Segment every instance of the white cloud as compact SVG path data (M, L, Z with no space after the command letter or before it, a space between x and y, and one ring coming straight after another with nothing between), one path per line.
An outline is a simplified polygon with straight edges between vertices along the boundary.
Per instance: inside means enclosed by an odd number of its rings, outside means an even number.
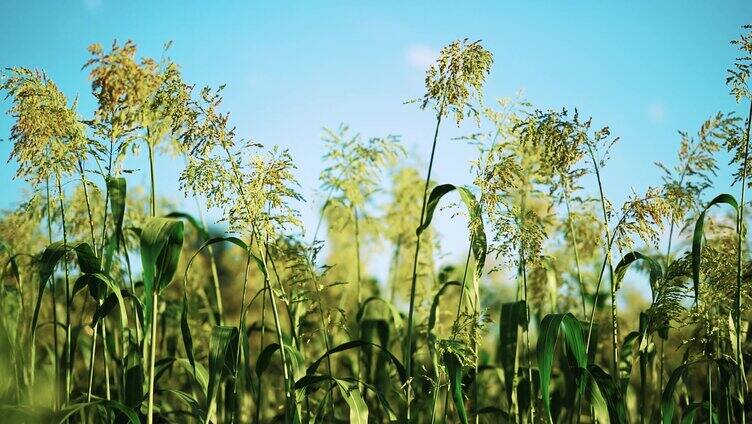
M665 110L664 105L658 102L653 102L648 106L647 113L651 121L658 123L663 121L665 117Z
M415 44L407 47L405 54L405 59L408 65L414 69L422 72L428 69L436 60L438 56L438 52L434 49L428 46L419 44Z

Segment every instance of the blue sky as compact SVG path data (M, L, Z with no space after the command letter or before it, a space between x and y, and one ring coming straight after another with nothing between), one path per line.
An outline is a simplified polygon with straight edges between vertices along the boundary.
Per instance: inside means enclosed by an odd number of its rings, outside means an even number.
M718 111L739 110L724 84L725 72L737 53L727 42L738 36L742 24L752 21L752 1L703 2L697 1L638 2L375 2L323 2L110 2L106 0L55 2L4 0L0 6L0 66L20 66L44 69L71 98L80 94L80 112L87 113L94 108L85 71L81 71L89 43L134 40L144 55L159 56L164 42L172 39L171 57L181 65L187 80L202 85L226 84L225 103L241 136L289 148L298 164L303 195L312 198L322 164L321 128L345 122L366 137L390 134L400 135L411 153L427 158L433 126L433 114L403 103L422 94L423 72L442 46L458 38L480 39L496 58L485 92L488 101L524 90L525 97L540 108L576 107L598 125L607 125L623 140L613 149L614 160L603 170L607 193L617 204L630 192L658 182L660 174L652 162L657 159L673 164L678 141L677 129L694 131L707 116ZM475 150L449 138L473 131L471 124L458 129L448 124L442 132L437 156L436 181L464 184L470 182L467 165ZM9 208L21 201L22 182L12 180L16 164L0 165L0 208ZM162 159L158 163L159 192L178 200L177 177L181 164ZM447 224L445 238L464 237L464 223ZM309 229L315 223L313 203L300 207ZM12 122L5 114L0 119L0 138L7 140ZM728 169L722 169L719 192L727 190ZM0 142L0 157L7 158L11 145ZM463 252L466 248L444 245L447 253ZM146 183L146 173L133 175L134 183ZM3 113L9 107L6 100L0 104Z

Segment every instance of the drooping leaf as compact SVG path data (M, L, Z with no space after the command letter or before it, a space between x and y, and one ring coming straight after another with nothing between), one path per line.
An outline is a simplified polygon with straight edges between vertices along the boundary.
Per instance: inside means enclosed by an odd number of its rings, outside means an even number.
M367 311L367 307L370 303L375 302L380 302L388 308L396 328L398 329L402 328L403 324L402 316L396 306L387 300L377 296L371 296L363 301L360 306L356 315L356 321L362 321Z
M551 401L549 385L552 371L555 350L560 329L564 334L566 346L571 353L576 364L579 368L587 369L587 355L580 322L570 313L564 314L548 314L541 322L539 339L537 345L537 353L540 383L540 390L545 412L549 420L551 419ZM580 383L579 387L580 395L584 393L584 384Z
M184 219L198 232L202 239L206 240L210 238L210 236L206 228L202 225L191 215L187 213L178 211L174 211L166 215L167 218Z
M465 407L462 386L463 369L461 360L456 353L447 350L443 355L442 361L446 370L450 385L451 396L458 414L459 421L464 424L468 423L467 413Z
M670 376L668 381L665 386L661 398L661 409L662 419L664 424L671 424L673 417L675 407L674 398L674 393L679 382L684 376L689 367L697 363L698 362L689 362L681 365L674 369Z
M307 375L311 375L315 374L320 364L328 357L336 353L355 348L360 348L364 346L371 346L380 349L383 353L387 354L396 369L401 382L403 385L407 380L407 375L404 367L397 357L392 354L389 350L384 347L377 344L367 342L359 340L346 342L330 349L315 361L307 368L306 373Z
M368 408L357 385L357 380L333 378L327 375L317 375L309 374L304 376L296 382L294 386L295 390L301 391L306 395L317 389L323 383L329 381L333 381L338 388L349 409L349 423L367 424L369 413Z
M482 272L482 265L484 264L487 253L487 240L483 226L483 222L480 216L481 210L479 205L471 191L465 187L458 187L451 184L444 184L435 187L430 194L426 206L425 216L422 223L416 230L416 234L420 235L431 223L434 212L443 196L457 189L461 200L465 204L470 222L470 242L476 264L476 273Z
M731 206L738 212L738 204L736 200L732 195L726 194L720 194L707 205L699 216L696 222L693 234L692 251L692 275L695 298L695 303L697 303L699 296L700 274L700 267L703 244L705 215L709 208L715 205L722 204L727 204Z
M616 384L614 378L595 364L590 364L587 369L588 373L597 385L601 395L606 403L610 422L616 424L627 424L627 412L626 401L622 391Z
M626 254L617 265L615 269L615 290L619 290L621 281L623 280L627 270L631 264L638 260L643 260L648 263L650 270L650 281L651 291L655 292L656 287L656 283L663 273L661 266L652 258L636 251L633 251Z
M107 180L107 184L110 200L110 208L115 226L114 230L116 246L120 246L123 239L123 225L126 202L127 185L125 177L112 177Z
M77 413L95 406L100 406L117 411L125 416L131 424L140 424L140 420L137 413L131 408L115 400L97 399L90 402L85 402L68 405L57 414L54 422L62 424L68 422L70 417Z
M44 250L39 261L38 268L39 284L36 301L31 323L31 339L34 340L43 296L48 280L52 277L54 270L58 263L68 251L75 251L78 261L79 267L83 273L96 273L100 271L101 262L88 243L81 242L65 245L62 241L58 241L51 244Z
M504 372L507 400L511 402L513 382L517 369L515 365L516 357L518 335L521 327L524 327L526 319L526 305L525 300L501 304L499 327L499 341L497 357Z
M209 352L209 379L207 387L207 394L205 410L208 416L211 415L216 394L219 385L223 378L229 376L234 376L237 362L237 358L239 338L239 332L236 327L224 326L215 326L212 331L210 339Z
M153 295L161 293L170 283L177 268L183 241L183 222L167 218L156 217L149 218L141 233L141 256L143 271L145 318L146 323L145 328L150 328L153 303Z
M106 316L117 306L119 306L121 319L122 319L126 328L128 320L125 305L125 298L131 297L131 293L125 289L115 289L106 297L102 304L97 307L93 316L91 325L92 327L97 324L100 320Z
M436 317L440 299L444 292L450 287L454 286L458 287L462 287L461 283L454 281L443 283L434 296L433 299L429 315L427 333L430 338L436 338L433 332L436 322Z

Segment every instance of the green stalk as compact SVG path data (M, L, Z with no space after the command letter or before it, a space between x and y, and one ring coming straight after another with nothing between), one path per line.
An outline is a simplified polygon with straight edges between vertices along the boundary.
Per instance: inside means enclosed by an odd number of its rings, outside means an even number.
M257 391L256 396L256 413L254 422L261 423L262 397L262 392L261 379L262 375L259 375ZM265 329L265 325L266 307L267 297L264 295L262 295L261 327L260 344L260 348L262 351L264 347ZM261 289L266 291L266 288Z
M152 314L152 319L150 332L149 375L149 385L147 418L147 424L153 424L154 396L155 361L156 354L157 322L158 298L156 288L155 289L152 298L153 307Z
M212 278L212 284L217 308L215 321L218 325L222 325L224 312L223 305L219 283L218 271L214 252L213 245L206 246L210 262L210 267ZM195 202L200 221L204 229L208 231L208 227L207 222L198 198L194 197ZM186 165L189 163L187 157L184 153L183 158Z
M214 253L213 246L209 245L207 248L207 252L210 260L210 267L212 278L212 284L214 291L217 309L217 324L222 326L224 312L222 298L219 283L218 271ZM208 229L205 217L201 208L198 207L199 218L204 228Z
M152 217L156 216L156 201L155 186L154 163L154 153L152 144L147 142L148 149L148 153L150 172L150 189L151 187L150 198L151 215Z
M89 222L90 235L92 243L92 249L96 248L96 241L94 233L93 215L92 214L88 193L86 176L84 171L83 162L79 159L78 164L80 173L82 180L82 184ZM91 401L93 379L94 375L95 354L99 321L93 328L92 339L92 345L90 357L90 365L88 386L87 393L87 402ZM109 379L107 376L106 380L107 394L107 399L110 400ZM104 363L105 367L105 374L108 375L108 361L105 359ZM102 330L103 334L103 341L106 341L106 334L103 326ZM104 352L106 357L106 348ZM103 343L103 348L106 346ZM99 304L101 305L101 300Z
M154 395L155 363L156 359L157 322L158 301L157 290L155 286L152 300L153 308L152 312L150 344L149 369L149 387L147 424L153 424ZM152 144L147 142L149 150L150 178L151 216L156 217L155 189L153 151Z
M735 317L736 345L736 354L738 362L738 377L737 381L739 393L743 394L744 387L746 386L746 376L744 372L743 359L741 344L741 316L742 256L742 252L744 229L744 210L749 149L750 133L750 125L752 122L752 101L751 101L747 120L746 127L741 184L741 191L738 216L737 229L737 264L736 287ZM739 396L741 405L740 407L741 413L742 423L746 423L746 413L745 408L744 395Z
M251 259L250 251L249 250L245 268L243 285L241 299L241 308L238 323L238 327L239 331L242 331L245 318L245 313L246 309L245 302L247 290L248 276L248 272L250 267ZM243 343L238 343L235 368L237 373L239 369L241 355ZM230 422L234 422L235 415L234 413L235 409L232 408ZM233 396L235 399L237 392L237 383L233 387ZM206 417L206 422L208 422L212 413L208 413ZM246 337L244 333L242 336Z
M581 264L579 254L579 250L573 220L571 215L569 193L568 188L565 187L565 202L567 213L567 219L573 247L573 252L575 257L575 261L577 273L577 278L579 283L581 296L581 302L583 317L584 320L586 317L586 297L587 293L583 278L582 279Z
M608 242L605 249L606 261L608 265L611 296L612 346L612 371L614 379L618 379L618 363L619 359L618 346L618 330L616 296L614 281L612 260L611 253L611 242ZM590 154L596 176L599 192L600 201L603 215L605 236L607 241L611 239L609 227L609 223L602 181L598 164L592 147L588 144L588 150Z
M525 323L525 353L527 361L529 386L529 390L531 394L534 393L532 374L531 354L529 334L530 312L530 308L528 300L528 292L526 270L526 265L524 244L520 240L520 264L519 271L521 275L523 283L523 299L525 303L525 310L526 314ZM526 198L526 193L523 192L521 204L521 213L520 224L522 229L524 229ZM535 402L530 402L530 411L531 423L535 423Z
M464 298L464 294L466 286L467 274L468 273L470 257L472 253L472 246L469 246L466 257L466 261L463 274L462 283L460 291L460 297L458 301L456 316L452 328L451 340L456 340L457 334L456 330L458 327ZM449 387L445 393L442 422L445 423L447 418L448 409Z
M57 337L57 306L54 276L50 278L50 287L52 303L53 327L52 333L53 339L53 362L54 386L53 409L57 408L59 392L58 348ZM46 209L48 237L50 245L53 241L52 228L52 219L51 214L52 208L50 194L49 177L46 180L46 199L47 205ZM31 391L35 381L36 359L36 340L34 336L31 341L32 346L30 363L31 367L30 377L31 385L30 389Z
M406 410L407 420L410 421L411 413L410 408L412 393L412 353L413 325L417 276L417 267L420 248L421 234L416 235L416 245L413 266L407 327L407 335L405 352L406 371L408 379L408 383L406 389ZM437 119L428 168L424 188L419 225L422 224L424 218L428 192L435 154L439 129L442 117L443 111L438 112Z
M290 408L294 400L294 396L292 392L292 384L290 380L290 376L288 370L288 362L287 362L283 336L281 328L281 324L276 303L276 298L270 286L270 283L267 272L265 272L264 284L269 293L269 295L274 321L283 367L286 400L285 404L285 408L288 418L292 412ZM266 261L268 254L268 245L265 241L263 250L259 245L260 252L262 255L262 263L265 269L266 267Z
M356 287L357 306L356 310L359 310L362 300L361 275L361 260L360 247L359 224L359 217L357 208L351 204L352 211L354 219L354 229L356 265ZM358 388L364 397L367 402L366 396L368 394L364 391L362 371L361 363L363 354L361 349L356 352L355 371L358 381ZM362 338L359 324L356 329L358 339Z
M316 301L318 305L322 336L324 341L326 352L329 352L330 348L330 337L324 313L323 299L322 298L321 293L313 265L307 254L308 265L311 276L311 280L314 286L314 292L316 295ZM332 387L331 381L332 371L331 354L326 356L327 375L330 377L328 393L331 393ZM329 419L333 419L332 415Z
M107 175L105 179L105 191L104 214L102 229L102 235L101 240L102 240L98 256L102 257L102 253L104 252L108 214L109 192L109 181L112 177L113 157L114 139L114 135L111 134L110 139L110 147L108 153L108 162ZM92 247L96 250L96 246Z
M68 402L70 398L72 365L70 356L71 350L71 311L72 307L68 269L67 255L63 255L65 281L66 305L65 338L66 337L64 357L65 375L65 401ZM67 250L67 238L66 223L64 205L64 195L62 189L60 173L56 173L56 178L60 205L64 245Z
M351 205L354 218L355 234L354 233L355 238L356 268L357 298L358 306L362 303L361 285L361 259L360 248L359 225L359 217L358 212L356 207Z

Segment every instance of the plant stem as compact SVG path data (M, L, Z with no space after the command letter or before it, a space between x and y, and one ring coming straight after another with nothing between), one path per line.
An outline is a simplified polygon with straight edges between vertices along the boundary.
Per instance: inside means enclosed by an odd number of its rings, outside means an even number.
M406 389L406 410L407 420L410 421L411 413L410 408L412 393L412 357L413 351L412 347L413 331L413 325L417 276L417 269L420 247L421 236L419 233L416 238L416 245L414 257L408 316L406 346L405 350L406 354L406 370L408 381ZM424 187L419 226L423 223L430 181L437 143L438 134L442 117L443 111L439 111L437 115L437 119L427 173Z
M147 424L153 424L154 396L155 363L156 353L157 325L157 320L158 298L156 288L155 289L152 298L152 313L150 337L149 369L149 386L148 401Z
M525 310L526 316L525 321L525 354L527 361L529 389L530 393L534 393L532 374L531 355L529 332L530 314L530 306L528 300L528 294L526 264L526 255L524 245L521 239L520 244L520 262L519 271L521 275L523 283L523 298L525 305ZM521 206L520 227L524 231L525 225L526 194L524 191L522 195ZM535 423L535 402L531 401L530 406L530 411L531 423Z
M261 423L262 395L261 379L262 375L258 375L258 385L256 395L257 395L256 402L256 414L254 422ZM261 325L260 344L260 349L263 350L264 348L265 328L266 305L267 299L267 295L262 295ZM265 286L262 290L266 290Z
M154 163L154 149L151 142L147 142L148 149L148 153L150 172L150 198L151 216L154 217L156 216L156 199L155 186Z
M286 356L284 339L281 328L281 324L276 303L276 298L270 285L268 274L265 268L264 276L264 284L268 291L276 330L281 358L283 366L283 370L285 387L285 398L286 396L285 409L289 418L291 413L290 409L294 400ZM268 254L268 245L265 241L263 249L259 246L262 257L261 262L266 269L266 261Z
M72 309L70 288L68 271L67 252L68 245L67 239L66 223L64 205L64 195L62 189L61 177L59 173L56 176L61 214L64 250L66 252L63 256L65 282L66 304L66 314L65 331L66 337L64 357L65 373L65 400L67 404L70 397L72 364L70 355L71 351L71 309Z
M736 293L735 312L736 350L738 374L737 382L739 394L741 415L742 423L746 423L746 419L744 387L746 387L746 376L744 371L743 358L743 354L741 344L741 307L742 265L742 252L744 233L744 211L748 160L750 136L750 124L752 124L752 101L750 101L750 107L746 124L746 131L744 139L744 157L742 170L741 187L741 192L739 206L737 228L737 260Z
M153 287L152 306L151 335L149 365L149 388L147 424L153 424L154 395L155 363L156 359L157 324L158 314L158 287ZM156 217L155 189L154 175L153 154L153 148L151 144L147 142L149 150L150 179L151 187L150 196L151 194L151 216Z
M581 296L581 303L584 320L586 317L586 299L587 293L583 278L582 277L581 266L576 234L570 208L569 190L565 186L565 202L567 213L567 218L571 239L572 239L573 251L575 257L575 261L577 273L577 278L579 283Z
M588 145L588 147L597 181L601 206L603 215L605 236L606 236L607 243L605 251L606 261L608 265L611 296L612 346L612 368L613 378L618 380L618 330L616 296L614 281L611 253L611 243L608 241L611 240L608 215L598 161L595 156L592 146Z
M59 389L58 349L57 334L57 306L55 285L54 276L50 277L50 287L52 303L52 310L53 328L52 332L53 342L53 373L54 377L53 400L53 409L56 409L58 405ZM48 238L50 245L53 241L52 228L52 211L49 178L46 178L46 208L47 222ZM36 359L36 339L32 328L32 340L31 359L30 361L31 367L30 379L32 387L35 381Z

